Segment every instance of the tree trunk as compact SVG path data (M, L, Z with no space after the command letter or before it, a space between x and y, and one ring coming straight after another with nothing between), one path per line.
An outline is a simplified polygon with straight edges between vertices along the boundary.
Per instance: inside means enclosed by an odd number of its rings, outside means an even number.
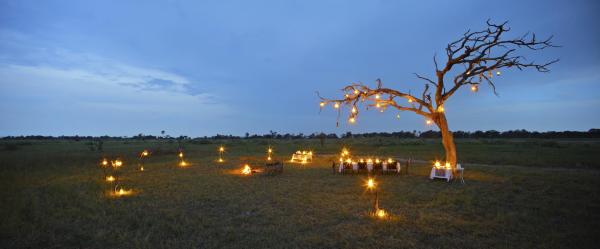
M452 166L453 170L456 168L457 158L456 151L456 147L453 138L453 133L449 130L447 121L444 113L437 113L435 121L440 130L442 137L442 143L444 147L446 160Z

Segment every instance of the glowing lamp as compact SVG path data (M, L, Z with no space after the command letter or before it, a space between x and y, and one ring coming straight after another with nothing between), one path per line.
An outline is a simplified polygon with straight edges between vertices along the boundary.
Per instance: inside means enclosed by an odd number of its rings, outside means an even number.
M107 176L105 180L108 182L113 182L117 179L113 176Z
M426 120L426 124L429 125L433 124L432 123L432 120Z
M413 102L413 99L412 98L408 98L408 102L411 103Z
M439 107L438 105L437 111L440 112L444 112L445 110L443 106L444 105L440 105Z
M140 168L140 171L144 171L144 167L142 165Z
M354 106L351 110L352 113L356 113L357 111L357 110Z
M101 163L103 167L104 166L107 166L108 165L108 161L105 159L103 159Z
M478 86L476 85L472 85L471 88L472 93L473 92L477 92L478 90Z
M268 153L272 153L272 149L270 147L268 150Z
M439 161L435 161L434 166L437 168L441 167L441 163Z
M251 167L247 164L245 164L241 172L242 174L247 175L251 174L252 172L252 171Z
M141 155L144 156L144 157L149 155L149 152L146 150L144 150Z
M497 76L500 76L501 74L500 70L499 72L498 70L496 73Z
M360 158L362 159L359 159L359 162L362 163L364 162L364 159Z
M129 195L133 192L130 190L125 190L122 188L118 189L120 190L115 190L115 193L113 193L117 196L124 196Z
M188 163L182 160L179 164L180 167L184 167L188 166Z
M267 157L268 162L269 161L273 159L269 156L270 157Z
M113 161L112 163L113 167L121 167L123 163L121 162L123 161L116 159L118 160Z
M218 161L220 163L224 162L225 161L221 158L219 158Z
M380 99L380 95L378 94L376 94L375 97L376 99Z
M375 163L380 163L380 161L377 157L375 160Z
M321 102L319 103L320 107L324 107L325 106L325 102Z
M342 162L344 161L343 158L340 158L339 161Z
M183 152L180 152L178 155L179 158L183 158L184 155Z
M353 117L349 119L350 124L351 123L355 123L356 121L354 117Z
M348 163L352 163L352 161L349 157L346 161Z
M380 103L376 103L376 107L379 108L381 107Z
M368 163L372 163L373 161L370 157L367 161Z
M339 103L336 102L334 105L334 108L337 109L340 107Z
M378 209L375 213L376 217L380 218L381 219L385 218L387 216L387 212L386 211L382 209Z
M354 90L354 94L359 94L359 90Z
M445 165L446 168L449 169L451 168L451 166L449 162L446 162Z
M367 189L371 190L375 188L376 186L376 182L373 180L375 179L369 178L366 185Z
M219 152L224 152L225 148L222 146L220 147L219 148Z
M393 162L392 158L388 158L387 162L388 160L388 163L392 164L391 163Z

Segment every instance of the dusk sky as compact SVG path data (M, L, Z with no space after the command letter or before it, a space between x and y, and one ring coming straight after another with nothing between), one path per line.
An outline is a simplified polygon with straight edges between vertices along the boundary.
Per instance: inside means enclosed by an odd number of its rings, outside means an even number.
M355 124L349 125L342 119L336 128L337 113L329 107L319 112L319 100L315 92L331 97L341 97L341 87L352 82L372 83L380 77L385 86L406 91L421 92L423 85L412 73L434 76L433 54L444 55L443 48L466 31L483 29L488 18L497 22L508 20L511 29L505 38L515 38L530 30L540 37L554 36L554 43L563 46L534 53L525 52L527 59L541 62L559 58L561 62L551 65L551 73L539 73L534 70L508 70L496 79L498 97L485 85L475 94L464 88L444 105L451 130L586 130L600 127L600 5L597 1L234 1L142 1L76 1L2 1L0 7L0 135L101 135L130 136L140 133L158 135L162 129L172 136L199 136L221 134L267 133L271 130L283 133L327 133L429 130L421 116L407 112L388 111L382 114L374 111L363 112Z

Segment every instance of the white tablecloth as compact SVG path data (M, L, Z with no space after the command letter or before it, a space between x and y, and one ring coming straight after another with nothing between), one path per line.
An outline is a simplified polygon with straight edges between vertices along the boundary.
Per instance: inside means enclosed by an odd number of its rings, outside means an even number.
M433 166L430 175L430 179L439 178L445 179L448 181L449 181L453 178L452 169L447 169L443 168L441 169L437 169L434 167Z

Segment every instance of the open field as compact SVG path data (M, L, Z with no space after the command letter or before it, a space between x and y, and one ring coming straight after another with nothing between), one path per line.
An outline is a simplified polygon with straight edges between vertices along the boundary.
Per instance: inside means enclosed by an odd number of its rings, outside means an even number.
M600 140L457 140L459 159L466 167L466 185L428 180L430 163L413 165L409 176L378 176L381 206L392 213L390 220L378 220L368 215L373 197L363 187L366 176L331 174L331 162L343 146L348 146L355 155L391 157L431 160L442 157L440 141L415 139L371 138L328 140L323 148L317 140L256 140L188 141L184 143L187 160L193 164L185 169L176 167L177 143L172 141L144 141L128 140L104 142L104 152L108 157L121 156L125 163L122 171L123 185L134 190L134 195L116 198L107 194L110 186L102 180L102 172L97 164L101 156L98 151L91 151L87 141L0 141L0 248L310 248L597 248L596 238L600 231ZM286 164L284 174L277 176L243 176L235 172L243 162L262 163L268 145L274 146L276 157L286 161L294 150L313 149L319 158L307 166ZM156 152L147 160L144 172L135 171L136 155L145 148ZM226 145L225 164L218 166L216 149L221 144Z

